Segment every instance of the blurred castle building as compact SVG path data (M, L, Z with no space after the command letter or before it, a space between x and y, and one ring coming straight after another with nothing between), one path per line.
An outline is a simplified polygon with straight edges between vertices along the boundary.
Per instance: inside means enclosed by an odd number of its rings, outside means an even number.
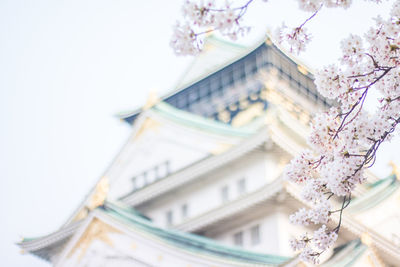
M288 240L306 230L289 224L288 215L305 205L299 196L299 188L283 179L282 170L291 158L306 146L305 140L312 115L332 105L319 95L313 83L312 74L303 66L284 53L267 39L252 48L237 46L210 35L206 40L204 51L195 57L173 92L159 99L153 94L144 107L120 117L132 126L132 134L109 168L68 221L57 231L46 236L24 240L18 245L24 250L51 262L54 266L157 266L177 267L224 266L304 266L290 248ZM391 176L380 179L369 173L368 184L357 189L354 199L345 212L337 246L322 257L323 266L400 266L400 193L398 175L395 170ZM339 218L335 216L332 225L337 224Z

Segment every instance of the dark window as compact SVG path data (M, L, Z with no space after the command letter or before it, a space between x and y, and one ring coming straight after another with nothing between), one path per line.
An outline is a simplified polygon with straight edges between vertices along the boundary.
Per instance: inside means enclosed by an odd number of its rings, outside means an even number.
M221 198L223 203L228 201L229 199L229 187L227 186L225 186L221 188Z
M159 166L155 166L154 168L155 180L159 179L160 178L161 178L159 174Z
M181 94L178 99L178 107L181 108L185 107L187 104L187 100L185 95Z
M171 210L166 213L166 218L167 226L169 226L173 224L173 213Z
M243 65L240 70L240 76L241 80L244 80L246 76L245 70Z
M143 179L143 186L147 185L148 184L147 173L148 172L144 172L142 175Z
M238 188L238 194L240 195L245 193L246 191L246 182L245 178L243 178L239 180L237 184Z
M251 233L251 244L253 245L257 245L259 244L261 240L260 235L260 229L259 225L257 225L255 226L250 229Z
M189 94L189 102L192 103L197 101L198 99L198 92L194 90L192 90Z
M219 90L220 86L220 79L214 79L210 86L211 91L214 92Z
M182 218L184 219L188 217L188 206L187 204L183 204L181 207Z
M166 167L166 175L169 175L171 172L170 161L166 161L165 165Z
M233 71L231 70L227 73L228 79L228 85L232 85L234 81Z
M134 177L132 178L133 190L135 190L137 189L137 177Z
M234 235L234 245L239 246L243 246L243 232L239 232L235 234Z

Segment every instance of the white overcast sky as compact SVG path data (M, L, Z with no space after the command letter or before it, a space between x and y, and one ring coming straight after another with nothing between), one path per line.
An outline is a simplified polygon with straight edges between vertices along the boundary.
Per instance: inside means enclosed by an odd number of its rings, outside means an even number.
M0 253L2 266L49 266L35 257L19 254L19 250L13 243L18 241L19 235L29 237L47 234L55 230L66 220L111 161L129 134L129 127L116 118L114 114L141 106L146 100L149 90L156 89L161 95L173 89L173 85L191 58L177 58L168 46L172 25L180 14L181 0L156 1L118 0L46 0L25 1L17 0L1 0L0 5L0 198L1 217L0 224ZM387 3L381 6L361 1L354 5L350 10L325 10L309 25L315 39L301 59L310 66L316 67L333 62L339 55L339 40L351 33L363 33L373 23L370 17L387 14ZM245 42L250 44L259 39L267 28L273 29L284 21L289 25L297 26L307 17L306 13L299 12L294 1L271 0L266 4L261 2L250 7L248 17L248 24L255 27ZM380 173L388 174L384 163L391 159L400 163L395 148L381 152Z

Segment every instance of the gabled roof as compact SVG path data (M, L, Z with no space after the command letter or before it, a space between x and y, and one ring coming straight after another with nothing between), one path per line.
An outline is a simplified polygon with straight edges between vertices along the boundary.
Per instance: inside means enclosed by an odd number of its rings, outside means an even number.
M109 168L103 176L109 178L110 188L108 196L114 196L115 191L114 184L113 167L118 165L117 161L125 160L128 155L132 153L131 148L140 137L148 130L155 131L154 138L165 138L164 134L158 130L166 125L166 131L177 132L173 137L176 144L186 142L189 137L189 132L193 142L202 141L199 143L194 143L186 149L197 150L199 156L198 161L209 156L221 153L228 149L232 146L241 142L241 140L252 136L258 129L260 125L252 124L248 126L235 128L230 125L210 119L199 116L176 108L164 102L159 102L142 113L139 118L135 123L131 136L126 144L119 153ZM95 191L95 186L87 196L67 222L67 224L73 221L82 210L93 195ZM181 134L186 138L179 138ZM131 178L137 174L133 173ZM116 196L121 198L121 195Z
M212 34L205 38L204 42L203 51L193 58L192 62L180 78L176 84L175 88L183 88L200 79L207 76L212 73L216 70L226 65L226 64L244 53L249 51L248 47L240 45L236 43L226 41L217 37Z

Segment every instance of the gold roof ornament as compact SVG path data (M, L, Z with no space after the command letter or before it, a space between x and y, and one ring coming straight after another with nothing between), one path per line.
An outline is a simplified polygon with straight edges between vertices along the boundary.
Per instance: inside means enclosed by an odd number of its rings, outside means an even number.
M233 127L238 127L246 125L248 123L255 118L263 114L264 108L264 104L260 102L256 102L245 109L241 111L232 119L232 123L231 123Z
M88 216L89 209L86 207L85 207L81 209L76 216L75 215L74 221L78 221L83 219L86 218L87 214Z
M143 123L132 140L132 141L136 141L137 140L148 130L152 130L157 131L161 124L160 122L150 117L147 117Z
M149 109L154 106L161 101L160 100L159 96L158 98L157 91L153 89L151 90L150 91L147 100L144 106L143 105L143 110L145 110Z
M392 170L391 175L396 175L397 180L400 180L400 170L398 166L392 161L391 160L388 164L392 167Z
M214 28L212 27L208 27L206 31L205 32L205 37L209 37L213 35L214 33Z
M297 68L302 74L307 75L308 74L308 70L303 66L301 65L297 65Z
M362 232L361 238L361 242L367 246L371 246L373 242L372 238L368 232L364 232L363 234Z
M91 198L87 206L90 209L88 210L92 210L97 207L103 205L106 199L109 189L109 185L108 178L104 176L98 183L96 186L94 193Z
M228 110L224 110L220 112L219 111L218 118L218 119L225 123L228 123L230 121L231 117L230 112L226 111Z
M208 27L206 31L205 32L205 37L203 41L203 51L208 51L212 50L216 48L213 44L209 42L209 37L210 39L213 35L214 29L212 27Z
M267 35L265 42L268 46L272 46L273 44L273 43L270 37L268 36ZM268 33L269 35L269 32Z
M100 220L95 217L86 229L69 253L68 257L70 257L76 252L78 252L78 261L82 260L88 250L94 241L99 241L104 243L111 247L114 247L114 243L109 234L112 233L121 233L120 231L112 226L107 224Z
M218 155L223 153L230 149L232 146L232 144L224 143L221 143L217 144L217 146L210 150L210 153L214 155Z

